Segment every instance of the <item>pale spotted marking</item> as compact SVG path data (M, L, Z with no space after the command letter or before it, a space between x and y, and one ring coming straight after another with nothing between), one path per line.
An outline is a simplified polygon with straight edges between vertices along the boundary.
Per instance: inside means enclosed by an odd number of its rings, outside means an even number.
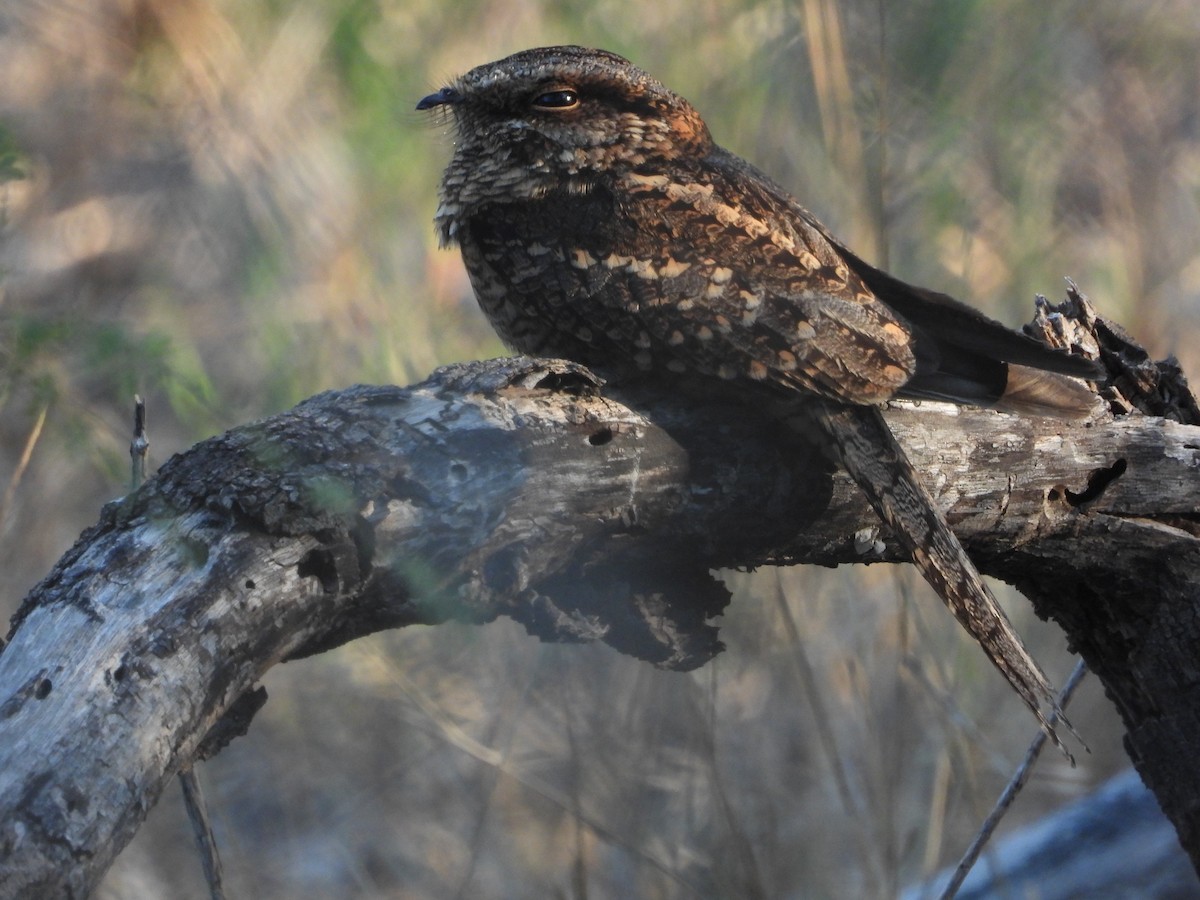
M722 225L727 226L732 226L739 225L743 219L743 215L734 207L724 204L715 204L713 214L718 222Z
M741 290L738 295L743 301L747 311L752 311L757 309L761 304L763 299L761 295L745 290Z
M586 270L596 264L597 260L589 253L585 250L580 248L576 248L571 251L570 263L575 269Z
M653 260L636 258L613 253L599 261L603 266L611 270L624 270L645 280L657 280L664 278L675 277L685 272L691 267L691 263L670 258L666 259L659 268L655 267Z
M773 229L759 219L747 215L742 218L738 224L741 228L750 238L755 239L768 234L772 233Z
M666 187L673 182L668 175L645 175L632 172L625 175L624 179L631 190L640 191L656 190Z
M673 258L668 258L666 262L659 268L659 273L662 278L672 278L684 273L691 267L691 263L679 261Z
M655 269L651 260L641 259L634 259L628 264L627 269L638 277L647 280L658 280L658 273Z
M681 201L691 205L701 212L708 212L706 205L711 207L714 190L712 185L673 182L669 180L665 187L665 194L668 199L675 202Z
M688 203L699 213L712 216L719 224L728 228L738 228L752 239L770 235L772 242L788 251L794 250L795 242L790 236L742 210L737 207L714 199L715 190L712 184L679 183L669 181L665 184L656 183L651 186L647 177L639 176L638 183L647 185L642 189L662 188L668 201Z

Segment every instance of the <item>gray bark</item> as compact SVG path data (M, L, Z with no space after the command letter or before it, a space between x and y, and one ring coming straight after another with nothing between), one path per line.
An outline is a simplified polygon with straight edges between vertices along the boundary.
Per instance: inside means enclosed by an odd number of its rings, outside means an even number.
M484 623L504 614L546 640L602 640L626 653L672 669L700 666L722 648L712 621L730 599L710 569L764 564L896 561L901 555L844 473L830 470L819 453L745 405L699 404L645 392L606 398L589 372L569 363L516 359L449 367L412 388L360 387L320 395L285 413L213 438L172 459L139 491L111 505L22 604L0 659L0 896L85 896L133 834L171 775L243 731L263 697L253 687L269 667L381 629L456 619ZM1200 778L1192 750L1200 744L1196 668L1200 568L1200 420L1181 380L1146 362L1120 336L1085 318L1118 385L1107 397L1118 413L1128 404L1176 415L1192 425L1134 413L1083 425L932 404L895 406L886 418L982 570L1019 585L1042 615L1058 620L1126 718L1130 755L1197 861Z

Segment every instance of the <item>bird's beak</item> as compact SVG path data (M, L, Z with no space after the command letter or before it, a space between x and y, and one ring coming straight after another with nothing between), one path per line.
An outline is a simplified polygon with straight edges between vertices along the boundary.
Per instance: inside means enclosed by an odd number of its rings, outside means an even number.
M440 90L421 99L416 106L416 110L426 110L445 105L453 105L461 102L462 96L458 91L450 87L445 87Z

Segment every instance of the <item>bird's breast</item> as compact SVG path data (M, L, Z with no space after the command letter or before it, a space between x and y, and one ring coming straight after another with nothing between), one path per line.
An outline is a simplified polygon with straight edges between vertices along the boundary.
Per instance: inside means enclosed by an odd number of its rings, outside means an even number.
M685 350L682 334L667 327L681 305L685 310L715 295L714 282L725 284L733 273L727 269L713 270L673 254L652 236L628 233L608 196L598 191L594 196L524 203L489 205L466 220L457 235L477 299L488 320L509 346L528 354L566 357L609 373L695 370L716 371Z

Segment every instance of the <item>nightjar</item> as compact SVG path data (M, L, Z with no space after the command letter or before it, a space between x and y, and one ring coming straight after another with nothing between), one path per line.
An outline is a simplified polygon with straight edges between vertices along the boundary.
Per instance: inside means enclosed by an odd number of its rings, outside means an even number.
M418 110L443 109L454 125L455 149L442 181L435 224L443 246L459 246L481 308L506 343L524 354L571 358L615 379L645 378L742 391L750 402L803 404L803 420L822 429L829 454L848 470L928 580L1050 732L1057 707L1050 685L1024 647L887 427L877 405L893 398L927 398L1063 417L1085 417L1096 398L1083 384L1063 376L1096 377L1094 363L1049 349L943 294L907 284L865 262L841 244L785 190L744 160L716 145L701 117L687 101L626 60L606 51L567 46L532 49L476 68L418 103Z

